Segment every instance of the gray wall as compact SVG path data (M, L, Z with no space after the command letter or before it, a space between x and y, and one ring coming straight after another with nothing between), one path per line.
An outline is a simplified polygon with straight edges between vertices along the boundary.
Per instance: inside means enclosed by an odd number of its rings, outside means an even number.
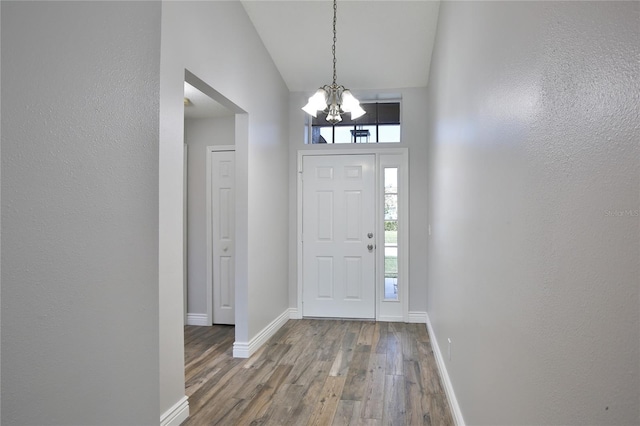
M429 242L428 314L446 359L446 338L452 338L452 358L445 360L466 424L640 424L639 216L640 196L639 106L640 2L443 2L429 86L430 158L429 218L433 232Z
M132 424L149 425L158 423L158 138L160 34L160 4L149 2L68 2L2 2L2 373L2 423L9 425Z
M288 268L287 244L288 230L287 189L288 181L288 90L240 2L232 1L163 2L162 10L162 31L160 129L159 257L160 267L160 409L163 414L184 396L183 297L183 142L184 135L183 102L185 68L247 113L236 115L236 321L236 341L246 343L280 315L288 309L286 272Z
M233 145L235 138L235 116L230 117L208 118L190 118L185 120L185 142L188 147L188 214L187 218L188 228L188 258L187 313L195 313L206 314L207 310L206 299L207 252L206 213L206 167L207 147L217 145Z

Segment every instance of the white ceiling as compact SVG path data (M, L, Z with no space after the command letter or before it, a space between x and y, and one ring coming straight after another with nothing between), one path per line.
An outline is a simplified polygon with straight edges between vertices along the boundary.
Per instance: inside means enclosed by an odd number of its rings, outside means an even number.
M234 113L201 91L185 81L184 86L184 97L190 100L190 105L184 107L184 114L185 118L214 118L232 116L235 114Z
M337 16L337 83L351 89L388 89L408 87L423 87L427 85L431 55L435 36L439 6L439 1L419 0L339 0ZM333 8L331 0L295 0L285 1L255 0L241 2L290 90L312 92L323 84L330 84L332 80L332 57L331 53Z

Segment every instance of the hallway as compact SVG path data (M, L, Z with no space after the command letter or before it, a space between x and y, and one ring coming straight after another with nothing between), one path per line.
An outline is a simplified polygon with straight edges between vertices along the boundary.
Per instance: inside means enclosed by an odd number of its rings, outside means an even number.
M227 326L200 327L185 326L186 393L189 397L190 416L184 425L237 424L297 425L312 424L318 425L377 424L410 425L449 425L453 423L425 326L418 324L305 319L289 321L250 359L232 359L234 328Z

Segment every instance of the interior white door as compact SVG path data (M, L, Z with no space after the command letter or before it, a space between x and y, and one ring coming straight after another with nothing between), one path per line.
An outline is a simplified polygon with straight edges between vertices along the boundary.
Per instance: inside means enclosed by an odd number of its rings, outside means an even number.
M320 155L303 157L302 189L303 197L303 315L313 317L357 318L368 319L375 318L375 237L374 233L375 215L375 155Z
M235 324L235 254L234 239L235 219L235 151L212 151L211 156L211 220L212 238L213 324Z

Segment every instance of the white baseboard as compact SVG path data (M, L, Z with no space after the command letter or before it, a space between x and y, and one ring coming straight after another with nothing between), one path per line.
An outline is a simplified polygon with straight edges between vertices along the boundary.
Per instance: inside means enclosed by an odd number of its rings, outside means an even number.
M298 310L297 308L289 308L289 318L292 319L302 319L302 315L301 314Z
M412 311L408 313L407 323L419 323L426 324L427 318L427 313L419 311ZM387 322L404 322L404 318L400 316L380 316L376 321ZM302 319L302 315L297 308L289 308L289 319Z
M254 353L271 337L290 319L290 309L288 308L248 342L234 342L233 347L233 358L249 358Z
M426 324L427 322L427 314L426 312L416 311L412 311L408 312L408 322L411 323L417 323Z
M404 317L400 316L399 316L380 315L380 316L374 320L376 321L381 322L404 322Z
M458 426L465 426L465 424L460 407L456 398L452 383L448 374L444 360L438 344L438 342L427 313L425 313L428 332L430 336L430 340L438 368L442 380L449 405L451 409L455 424Z
M209 324L207 318L207 314L195 313L187 313L187 325L202 326L209 326L212 324Z
M189 410L188 397L184 395L178 402L163 414L160 419L160 426L179 426L182 422L188 418L189 414Z

